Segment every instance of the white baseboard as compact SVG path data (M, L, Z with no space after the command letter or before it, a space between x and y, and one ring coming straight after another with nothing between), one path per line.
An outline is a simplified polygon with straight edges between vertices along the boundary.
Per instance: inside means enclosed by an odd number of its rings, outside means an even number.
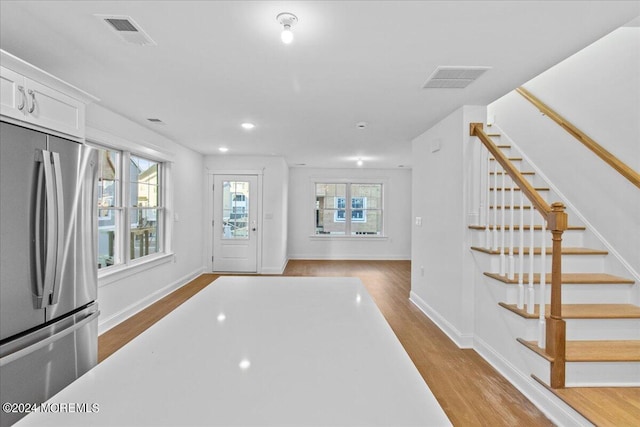
M268 275L282 275L284 272L289 261L289 258L285 258L283 264L279 267L270 267L264 268L264 266L261 270L261 274Z
M98 334L100 335L137 313L166 296L175 290L181 287L200 275L205 271L203 267L192 272L173 282L142 299L130 305L106 319L99 317Z
M475 337L473 346L474 350L492 366L524 395L550 419L555 424L559 426L574 426L578 427L593 426L589 421L542 386L530 376L524 374L518 370L506 359L480 338Z
M411 291L409 300L417 307L443 331L459 348L473 348L474 338L473 334L463 333L461 332L436 311L432 308L421 298L415 293Z
M385 254L383 255L377 255L373 254L369 255L347 254L337 254L333 253L329 254L324 253L322 254L289 254L289 259L292 260L362 260L367 261L371 260L373 261L396 260L411 260L411 255L398 254L394 255Z

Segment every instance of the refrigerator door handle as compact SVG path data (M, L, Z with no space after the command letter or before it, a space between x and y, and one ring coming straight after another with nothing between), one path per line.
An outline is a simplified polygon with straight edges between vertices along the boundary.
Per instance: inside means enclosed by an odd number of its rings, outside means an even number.
M53 283L55 272L57 231L55 197L55 192L51 162L51 153L46 150L42 150L43 158L43 167L45 180L46 210L46 227L45 232L46 236L45 263L43 298L46 298L45 304L47 304ZM41 304L36 308L42 308ZM44 301L40 300L40 304Z
M43 275L42 264L44 264L42 250L42 217L43 213L42 200L43 182L44 178L43 171L43 163L42 152L39 152L36 161L38 164L37 168L35 220L35 253L36 287L37 307L41 309L44 292Z
M78 322L34 344L14 352L4 357L0 358L0 367L4 366L24 356L34 352L54 342L79 329L99 316L100 312L101 311L97 310Z
M57 224L56 231L56 259L51 300L49 304L57 304L59 297L59 290L62 272L62 264L65 257L63 253L64 249L65 224L64 223L65 218L64 211L64 198L60 157L59 153L52 152L53 165L55 178L56 196L55 200L56 210L56 220Z

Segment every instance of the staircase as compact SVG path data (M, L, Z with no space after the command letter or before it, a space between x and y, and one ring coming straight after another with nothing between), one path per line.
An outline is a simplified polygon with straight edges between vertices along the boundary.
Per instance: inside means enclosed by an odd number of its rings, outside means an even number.
M549 337L545 337L544 319L549 322L551 294L553 248L551 234L544 228L542 215L530 215L534 203L519 204L521 190L515 186L500 184L507 173L502 167L494 167L495 157L488 153L488 167L479 169L483 172L485 213L480 225L470 225L471 248L489 300L494 300L498 307L494 317L505 323L504 332L513 335L521 350L505 346L501 351L498 344L490 344L514 364L518 370L527 371L537 382L596 425L640 425L640 306L633 304L635 282L618 261L604 249L593 233L580 223L577 214L568 211L568 225L562 235L561 264L561 322L566 325L566 332L561 332L564 348L549 350ZM546 202L561 200L533 170L507 139L494 125L486 135ZM541 280L545 285L545 305L540 304ZM519 223L517 218L524 218L525 223ZM546 324L546 335L551 332ZM562 374L562 383L556 379ZM544 278L539 272L545 270Z

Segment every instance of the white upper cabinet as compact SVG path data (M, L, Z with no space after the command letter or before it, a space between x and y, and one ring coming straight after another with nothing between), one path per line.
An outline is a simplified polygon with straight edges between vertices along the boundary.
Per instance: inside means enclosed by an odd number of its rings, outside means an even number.
M53 131L81 139L85 137L85 108L87 103L97 101L97 99L74 87L4 51L0 50L2 63L0 67L0 114L4 117L20 121L35 127Z

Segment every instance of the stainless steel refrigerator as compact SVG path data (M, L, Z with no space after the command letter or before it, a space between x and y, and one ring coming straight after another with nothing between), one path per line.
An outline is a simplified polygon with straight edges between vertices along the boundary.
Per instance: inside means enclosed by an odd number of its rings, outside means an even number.
M4 403L27 404L42 403L97 364L97 290L95 184L97 165L97 151L86 145L0 121L0 399L4 406L0 413L0 426L10 426L24 415L18 406L10 407Z

